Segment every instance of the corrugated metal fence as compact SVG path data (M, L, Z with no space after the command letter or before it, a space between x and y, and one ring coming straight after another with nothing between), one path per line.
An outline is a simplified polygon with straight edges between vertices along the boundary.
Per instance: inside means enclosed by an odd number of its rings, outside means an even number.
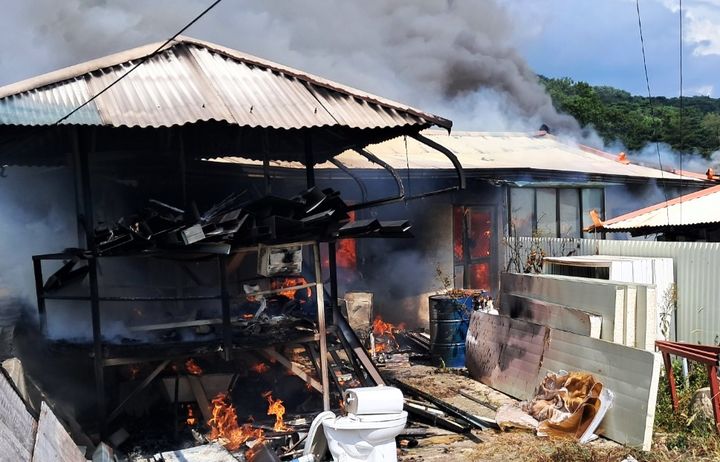
M670 242L547 238L519 237L514 239L509 237L505 250L506 266L510 271L516 271L524 265L531 251L540 248L549 256L582 255L602 254L607 255L650 257L673 257L675 278L677 289L677 304L676 319L678 340L696 343L716 344L720 342L720 243L688 242Z

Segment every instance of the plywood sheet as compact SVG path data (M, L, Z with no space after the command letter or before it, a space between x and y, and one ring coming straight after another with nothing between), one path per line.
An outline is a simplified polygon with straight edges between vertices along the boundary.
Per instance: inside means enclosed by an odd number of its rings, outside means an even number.
M468 336L467 364L470 376L500 391L520 399L528 399L547 372L568 371L585 371L592 374L614 393L615 401L602 423L599 433L618 442L646 450L650 449L660 368L660 358L659 354L542 326L519 320L513 320L503 316L475 312L472 316ZM529 377L534 371L538 372L535 377ZM530 382L523 385L520 381Z
M516 319L519 319L578 334L596 338L600 337L602 317L598 315L562 305L511 293L501 293L498 307L500 314Z
M601 338L606 340L620 343L624 342L624 324L625 290L626 285L619 283L595 279L550 275L502 273L501 278L501 293L513 293L574 308L602 316Z
M659 354L557 330L551 330L548 346L545 350L539 380L549 371L555 372L559 370L578 371L586 371L592 374L614 393L615 399L613 406L606 414L599 433L617 442L645 450L650 450L660 369L660 358Z
M44 401L41 405L41 411L37 429L37 435L33 451L32 462L52 462L56 461L69 462L86 462L85 458L66 430Z
M4 374L0 372L0 459L24 462L31 460L37 425L34 419L27 410L24 403Z

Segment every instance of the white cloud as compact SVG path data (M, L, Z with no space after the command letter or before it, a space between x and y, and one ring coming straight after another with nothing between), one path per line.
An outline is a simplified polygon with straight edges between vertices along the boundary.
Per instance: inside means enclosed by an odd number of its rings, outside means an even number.
M712 96L714 89L714 85L710 84L705 84L707 85L701 85L697 87L690 89L690 93L693 93L700 96Z
M684 40L692 46L692 51L693 55L697 56L720 55L720 0L691 0L683 3L684 27ZM679 0L658 0L662 5L674 13L679 11Z

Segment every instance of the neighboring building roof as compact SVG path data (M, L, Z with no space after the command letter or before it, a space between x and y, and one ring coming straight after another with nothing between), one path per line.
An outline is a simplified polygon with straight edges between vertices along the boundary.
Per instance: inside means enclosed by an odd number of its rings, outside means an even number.
M604 152L569 142L543 132L535 133L506 133L454 132L450 134L437 130L425 130L422 134L451 150L457 157L466 172L496 172L500 170L511 170L525 173L546 172L559 172L578 177L587 177L587 181L598 176L634 178L644 181L648 179L682 180L686 182L701 183L701 178L683 176L649 167L629 163L623 159ZM453 168L449 160L442 154L410 137L398 138L369 146L365 149L397 169L429 169L433 170ZM347 151L335 157L349 168L362 169L380 169L379 165L371 163L353 151ZM271 162L270 166L284 168L302 168L301 163L283 162ZM216 161L258 165L258 163L242 158L224 158ZM316 169L337 168L329 163L316 165Z
M450 129L452 121L306 73L211 43L185 37L179 37L106 92L62 123L69 124L121 127L166 127L202 121L222 121L238 126L289 129L338 126L361 129L412 126L428 127L434 125ZM31 126L52 125L124 74L140 60L152 53L162 43L155 43L90 61L0 88L0 125Z
M720 185L698 191L663 202L607 220L596 229L611 232L631 231L636 233L645 230L649 233L662 228L720 223Z

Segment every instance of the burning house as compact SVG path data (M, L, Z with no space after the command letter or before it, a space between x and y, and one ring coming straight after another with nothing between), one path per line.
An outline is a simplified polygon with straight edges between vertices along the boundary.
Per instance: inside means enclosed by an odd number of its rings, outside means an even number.
M408 419L403 397L396 388L366 389L386 383L376 366L387 350L408 350L397 331L429 324L429 296L441 291L470 299L463 310L489 308L489 297L497 292L508 235L580 236L594 220L657 200L656 181L670 188L700 188L712 182L632 164L623 158L561 140L544 131L530 134L452 133L449 120L296 70L197 39L179 38L162 47L154 43L0 88L0 159L15 209L24 212L13 239L22 258L0 276L0 306L36 305L15 333L14 346L36 391L69 425L73 438L90 446L102 440L131 444L141 456L167 449L165 443L217 441L230 451L252 458L269 447L298 456L297 427L311 434L311 421L340 408L386 425L388 440L374 441L380 450L395 454L395 437ZM478 429L494 425L449 405L443 410ZM424 348L435 334L407 335ZM406 385L403 390L431 403L434 398ZM469 427L441 419L447 429L469 431ZM437 414L415 407L413 412L437 422ZM327 424L326 434L348 430L341 425ZM43 226L30 226L33 216L44 216ZM44 197L31 197L41 183Z
M455 185L455 168L449 160L428 146L410 137L401 137L369 146L361 152L349 150L316 168L318 182L338 188L348 200L363 202L371 199L387 205L370 211L360 210L356 219L363 221L388 218L404 213L413 225L411 246L407 241L341 241L338 257L341 291L373 291L375 308L387 319L396 323L405 322L412 327L428 325L428 296L450 287L483 290L496 294L508 249L504 238L508 236L587 237L605 238L605 234L582 231L593 223L591 211L600 219L653 203L668 194L672 196L689 189L699 189L715 183L713 179L664 171L629 162L624 154L614 155L556 137L545 132L523 133L444 132L436 130L425 130L423 136L452 151L461 164L467 181L467 189L414 200L414 196ZM302 181L300 163L271 162L275 188ZM235 169L250 176L259 175L261 163L249 159L229 157L208 162L207 168Z

